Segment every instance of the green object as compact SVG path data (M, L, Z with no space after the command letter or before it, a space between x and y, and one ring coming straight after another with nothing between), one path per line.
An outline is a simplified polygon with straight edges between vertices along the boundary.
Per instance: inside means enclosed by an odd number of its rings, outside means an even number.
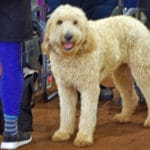
M119 8L118 6L112 11L111 16L115 16L123 14L122 13L122 12L121 8Z

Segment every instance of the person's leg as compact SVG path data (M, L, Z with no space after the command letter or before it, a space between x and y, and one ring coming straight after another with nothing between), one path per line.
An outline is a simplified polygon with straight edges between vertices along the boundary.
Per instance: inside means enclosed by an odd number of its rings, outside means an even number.
M15 121L18 118L19 112L20 101L22 96L23 88L23 76L22 72L20 59L21 57L21 53L20 44L18 43L2 42L4 43L0 43L0 53L2 70L1 81L1 93L3 108L4 115L5 119L5 124L9 118L17 118L13 120ZM9 132L12 134L16 134L17 130L12 128L12 130L9 129L6 124L4 132Z
M0 90L0 134L4 133L3 132L4 121L3 116L2 108L1 99L1 87ZM0 88L1 86L1 64L0 66Z
M0 42L0 58L2 71L1 78L1 93L2 105L4 117L4 126L3 141L1 145L1 148L12 149L14 149L31 141L30 136L22 133L22 135L20 132L17 125L18 123L18 119L20 106L20 102L22 97L23 89L23 75L21 65L21 44L18 42ZM26 141L24 142L22 144L22 141Z

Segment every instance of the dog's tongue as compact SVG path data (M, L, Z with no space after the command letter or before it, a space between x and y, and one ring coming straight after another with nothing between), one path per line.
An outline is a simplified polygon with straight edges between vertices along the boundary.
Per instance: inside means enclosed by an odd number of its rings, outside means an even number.
M73 46L74 45L70 42L67 42L63 44L63 45L66 50L70 50Z

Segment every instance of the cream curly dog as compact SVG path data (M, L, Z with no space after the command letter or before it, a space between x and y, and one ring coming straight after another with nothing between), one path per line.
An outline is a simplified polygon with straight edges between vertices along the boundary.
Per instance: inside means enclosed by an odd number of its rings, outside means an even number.
M148 115L144 125L146 126L150 126L150 55L150 34L147 28L137 20L130 17L122 16L112 17L105 19L94 21L88 21L83 11L78 8L67 5L62 5L53 12L47 23L44 40L42 44L42 51L50 56L52 71L57 83L60 100L60 127L54 134L52 138L55 141L61 141L68 140L74 131L75 123L76 105L78 97L77 91L81 92L81 113L79 123L79 130L73 144L77 146L87 146L93 143L93 135L95 130L97 109L99 94L100 93L99 84L105 77L112 75L113 78L123 100L123 107L121 113L115 116L115 120L122 122L128 122L131 118L133 112L137 104L137 97L135 94L133 87L133 78L141 89L146 99L148 110Z

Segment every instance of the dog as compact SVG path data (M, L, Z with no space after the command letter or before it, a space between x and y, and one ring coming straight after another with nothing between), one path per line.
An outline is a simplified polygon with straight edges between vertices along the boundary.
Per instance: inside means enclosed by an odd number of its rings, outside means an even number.
M78 132L74 141L74 145L81 147L88 146L93 143L96 120L98 101L100 90L99 85L107 76L112 76L115 85L119 91L122 98L122 111L113 118L120 123L131 121L131 117L137 105L137 96L133 88L133 83L135 80L144 95L148 108L148 115L143 126L150 126L150 51L150 33L146 27L139 21L131 17L123 16L110 17L94 21L87 20L85 13L79 8L67 4L59 6L51 15L46 24L44 39L42 45L42 52L50 57L51 64L51 68L57 84L60 101L60 127L54 134L52 138L53 141L61 141L68 140L74 132L75 124L76 105L78 97L77 91L79 91L81 95L81 110L79 122Z

